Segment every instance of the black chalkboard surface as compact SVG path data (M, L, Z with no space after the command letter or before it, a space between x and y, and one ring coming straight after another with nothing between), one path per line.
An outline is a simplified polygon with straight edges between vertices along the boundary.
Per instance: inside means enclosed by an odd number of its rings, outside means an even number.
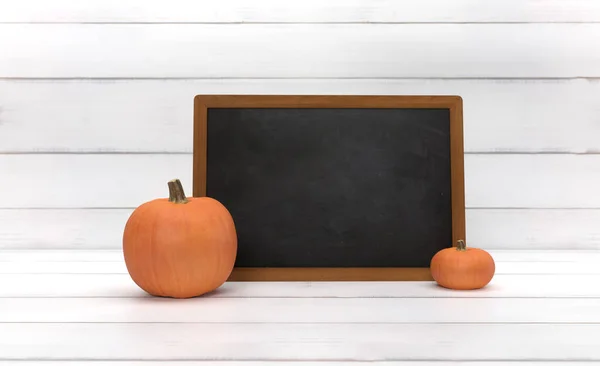
M213 197L225 205L233 216L238 236L238 252L235 269L230 280L257 280L430 279L428 268L431 259L436 252L464 238L464 201L463 184L461 99L456 97L255 96L196 96L195 108L194 195Z

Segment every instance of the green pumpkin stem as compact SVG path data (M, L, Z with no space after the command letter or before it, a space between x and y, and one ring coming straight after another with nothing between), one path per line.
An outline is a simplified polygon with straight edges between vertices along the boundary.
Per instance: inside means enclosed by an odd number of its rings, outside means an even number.
M457 243L457 250L460 251L466 251L466 245L464 241L465 240L458 240Z
M174 179L168 182L169 192L169 202L180 204L184 204L189 202L185 194L182 184L179 179Z

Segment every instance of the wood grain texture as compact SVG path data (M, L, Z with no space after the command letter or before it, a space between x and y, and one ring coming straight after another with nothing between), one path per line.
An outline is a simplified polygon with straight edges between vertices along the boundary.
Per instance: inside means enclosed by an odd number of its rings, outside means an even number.
M554 323L600 323L600 315L597 311L600 299L570 299L478 298L474 299L458 298L433 299L429 298L273 298L195 298L180 302L159 298L0 298L0 322L5 323L218 323L317 323L325 324L336 323L377 323L381 324L402 323L442 324L447 323Z
M252 268L236 267L232 272L227 281L245 282L264 281L334 281L432 281L433 278L428 267L418 267L366 268L362 267L350 268L334 268L330 267L318 268L295 268L291 267L275 268Z
M193 99L196 94L272 94L437 95L461 95L464 106L464 148L466 152L549 152L582 153L600 151L600 143L596 136L600 135L600 112L596 96L600 94L600 82L595 80L438 80L431 79L392 80L251 80L117 80L109 81L87 80L58 81L28 80L0 80L0 153L41 152L148 152L193 153ZM39 123L50 119L53 123Z
M204 297L235 298L362 298L472 298L600 298L600 288L594 285L600 280L600 275L589 274L507 275L496 275L491 283L483 289L476 291L456 291L444 289L429 281L363 282L227 282L218 290ZM55 297L105 297L112 298L133 297L150 297L136 285L127 274L46 274L0 274L0 297L6 298Z
M600 22L600 6L594 0L572 0L568 1L544 0L522 0L488 1L484 4L476 0L458 0L449 2L442 0L426 0L415 3L406 1L380 0L372 0L368 2L357 0L330 0L325 2L317 0L307 0L300 2L285 3L275 0L264 0L248 2L243 0L222 0L217 2L186 0L178 0L168 4L157 0L129 0L125 1L113 0L81 2L76 0L54 0L51 4L43 0L22 0L6 6L0 14L0 22L48 22L53 23L72 22L76 23L89 22L154 22L159 23L170 22L209 22L232 23L277 22L347 22L366 23L389 22L539 22Z
M459 96L454 98L449 110L450 114L450 138L451 182L451 201L452 223L452 243L448 246L456 246L458 241L466 241L466 216L465 193L464 133L463 112L463 99Z
M192 195L195 197L206 196L206 190L207 184L206 180L207 172L207 141L208 137L207 128L208 124L207 117L208 108L197 95L194 98L193 119L193 165Z
M280 78L284 77L295 78L317 77L322 78L396 78L441 77L564 78L600 76L600 48L589 46L600 43L600 24L374 24L367 26L352 24L271 24L246 25L182 24L59 24L50 26L41 24L0 24L0 46L7 56L0 59L0 75L7 78L191 78Z
M192 186L192 154L180 155L164 154L130 155L108 154L92 155L34 154L30 155L0 155L0 176L11 177L0 181L0 208L133 208L151 199L167 196L166 184L170 179L179 178L188 192ZM471 154L465 156L465 195L467 208L600 208L600 196L595 193L600 182L600 155L507 155ZM40 179L44 179L44 184L39 184Z
M416 360L546 360L563 359L589 361L600 360L600 342L595 336L600 330L599 324L267 324L245 323L227 324L140 323L136 324L84 323L41 324L37 323L9 324L0 324L0 354L4 360L56 359L185 360L296 360L337 361L362 360L367 361Z
M338 108L442 108L458 110L462 100L459 96L433 96L429 95L421 96L372 96L350 95L237 95L196 95L194 105L198 107L200 118L204 112L202 107L213 108ZM456 124L463 124L460 119ZM459 119L460 116L450 116Z

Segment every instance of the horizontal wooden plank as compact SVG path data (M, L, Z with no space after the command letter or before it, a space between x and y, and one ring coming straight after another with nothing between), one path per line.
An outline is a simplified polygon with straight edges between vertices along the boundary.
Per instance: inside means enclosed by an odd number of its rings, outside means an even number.
M600 196L589 194L595 191L600 181L600 155L487 155L465 155L465 177L466 205L471 208L534 208L595 208L600 207Z
M0 250L0 262L5 263L9 262L18 263L48 263L57 262L61 263L68 262L119 262L123 261L122 252L120 247L117 249L87 249L83 250L61 249L53 249L49 250L43 249L4 249ZM514 253L514 251L509 252Z
M374 24L367 26L352 24L262 24L252 25L172 24L58 24L50 26L41 24L0 24L0 49L5 50L6 57L0 58L0 76L7 78L79 78L146 77L221 78L244 77L262 78L283 77L295 78L310 77L344 78L489 77L546 77L600 77L600 48L589 46L600 43L600 24Z
M600 275L499 275L494 277L488 286L478 291L455 291L442 288L431 281L404 282L227 282L214 292L204 296L222 298L275 297L280 298L293 297L344 298L367 297L390 298L506 298L600 298L600 289L596 284L600 279ZM149 297L125 274L0 274L0 297L107 297L111 298L130 297Z
M600 360L600 340L595 336L600 330L600 325L534 324L270 324L207 324L157 323L119 324L69 323L42 324L30 323L26 324L2 324L0 335L0 355L5 359L55 359L186 360L297 360L338 361L361 360L367 361L418 360L555 360Z
M433 324L456 323L600 323L600 299L544 299L446 298L442 299L426 298L274 298L198 298L182 301L160 298L153 299L141 298L0 298L0 323L190 323L410 323Z
M600 249L600 210L586 209L527 209L523 210L505 209L470 209L466 211L467 229L467 239L471 245L489 249L547 249L596 250ZM553 256L554 260L564 260L566 257ZM538 257L529 257L537 261Z
M155 154L137 155L102 154L98 155L58 154L0 155L0 176L11 177L0 181L0 208L133 208L151 199L167 196L166 181L179 177L189 195L192 190L192 155ZM600 195L594 194L600 184L600 155L507 155L471 154L465 156L465 175L466 207L474 208L600 208Z
M129 0L125 1L113 0L81 2L74 0L54 0L51 4L42 0L21 0L4 9L0 14L0 22L40 22L49 23L117 22L150 22L154 23L193 22L245 23L266 22L354 22L358 23L401 22L413 23L419 22L600 22L600 6L593 0L572 0L567 2L551 0L522 0L488 1L484 4L476 0L459 0L450 2L442 0L424 0L415 3L411 2L387 0L372 0L367 3L359 0L330 0L326 2L315 0L307 0L300 2L284 2L273 0L264 0L248 2L243 0L221 0L217 2L200 2L192 0L179 0L174 3L165 3L158 0Z
M71 261L59 262L55 261L47 262L3 262L0 268L0 274L13 274L17 273L24 274L110 274L128 274L123 258L122 253L116 252L121 261Z
M114 248L121 248L123 230L132 209L53 209L31 210L27 209L5 210L0 210L0 222L4 223L0 228L0 249L12 248L21 250L29 248L38 248L49 249L58 248L81 249Z
M0 155L0 176L11 176L10 180L0 180L0 204L4 207L39 207L43 208L60 207L135 207L149 200L168 196L167 181L176 178L181 179L187 194L192 195L192 155L58 155ZM22 192L24 197L17 197Z
M6 249L0 250L0 261L2 265L9 262L29 264L38 263L52 263L56 262L60 263L79 262L123 262L122 251L119 245L117 249L87 249L83 250L61 249ZM597 263L600 259L600 250L560 250L544 249L540 250L522 249L509 250L501 249L487 249L497 263L520 263L527 262L569 264L579 263L586 265Z
M531 250L535 249L600 250L600 209L467 209L467 242L471 245L490 250L505 249ZM0 209L0 249L121 249L124 226L133 209ZM554 261L565 261L571 254L560 252L554 255L547 252L546 256ZM536 252L526 260L521 255L513 260L524 261L540 261L539 254ZM104 254L94 253L95 258L103 258ZM5 254L1 253L0 262Z
M33 152L154 152L189 153L193 152L192 99L196 94L286 94L423 95L461 95L464 106L464 147L466 152L554 152L583 153L600 151L600 141L596 138L600 133L600 113L596 96L600 94L600 81L579 79L565 80L535 80L357 79L353 80L337 79L324 80L314 79L253 80L249 79L209 79L200 80L0 80L0 153Z
M502 262L498 262L496 268L496 275L511 274L552 274L563 274L567 275L578 274L600 274L600 268L597 263L587 262L512 262L508 263Z
M0 251L0 274L128 274L123 258L122 250L112 250L113 257L112 261L103 260L97 261L88 260L82 261L6 261L3 257L3 253ZM523 275L530 274L536 275L543 274L564 274L568 275L579 274L596 274L600 275L600 268L597 264L597 261L593 261L589 260L583 260L563 262L548 262L530 261L508 262L496 261L496 275L510 275L519 274ZM490 255L494 256L494 252L490 251ZM592 257L598 259L598 254ZM581 258L587 254L580 254Z

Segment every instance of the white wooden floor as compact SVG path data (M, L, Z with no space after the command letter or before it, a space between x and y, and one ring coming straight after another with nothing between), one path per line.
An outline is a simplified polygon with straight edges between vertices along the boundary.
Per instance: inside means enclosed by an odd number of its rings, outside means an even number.
M0 365L134 365L139 366L188 365L312 365L379 364L428 365L541 365L553 361L553 366L600 362L600 251L491 251L497 263L497 274L488 288L473 292L461 292L442 289L430 282L246 283L226 283L221 289L205 297L185 300L154 298L145 294L129 278L120 251L0 250Z

